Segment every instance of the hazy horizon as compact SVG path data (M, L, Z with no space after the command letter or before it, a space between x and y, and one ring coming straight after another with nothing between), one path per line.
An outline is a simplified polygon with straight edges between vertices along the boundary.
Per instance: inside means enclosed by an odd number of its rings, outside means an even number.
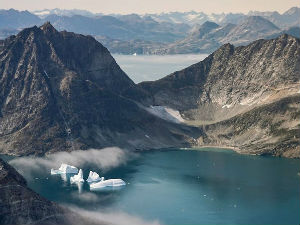
M129 14L133 13L142 14L178 12L183 12L192 11L203 12L207 14L216 13L216 14L223 13L247 13L250 11L279 11L277 12L282 13L293 7L299 7L299 3L298 0L288 0L284 1L276 0L265 0L263 3L259 0L245 1L247 0L213 0L209 1L199 0L188 0L184 1L174 0L166 0L162 1L156 0L149 1L141 0L127 0L125 5L122 0L114 0L106 3L104 0L70 0L62 2L58 0L47 1L43 0L27 0L26 2L22 0L7 1L0 0L0 5L2 9L10 9L34 11L41 10L58 8L64 10L86 10L93 13L114 14Z

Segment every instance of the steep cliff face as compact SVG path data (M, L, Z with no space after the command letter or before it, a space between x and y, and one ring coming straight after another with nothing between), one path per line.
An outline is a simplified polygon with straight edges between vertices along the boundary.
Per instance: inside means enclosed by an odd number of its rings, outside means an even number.
M194 145L220 145L233 146L246 153L281 155L293 157L299 157L300 153L298 136L300 120L298 104L299 100L300 48L300 40L289 35L282 35L276 39L256 41L247 46L235 47L229 44L224 45L201 62L154 82L144 82L139 85L153 96L152 104L167 106L179 110L186 123L194 126L203 127L205 135L200 137Z
M119 67L106 48L90 36L85 36L67 32L57 32L49 22L42 26L25 29L17 35L5 40L0 56L0 148L2 153L22 155L31 154L43 154L52 151L93 148L99 148L113 145L134 148L142 148L146 146L168 147L175 140L170 127L174 128L176 137L182 131L181 127L162 121L158 118L148 113L134 102L142 98L147 98L147 94L139 87L135 85ZM177 143L186 143L183 131ZM158 124L157 128L150 128L149 124ZM142 137L135 137L135 133L143 133ZM161 136L161 132L167 135L163 138ZM146 138L145 134L153 138Z

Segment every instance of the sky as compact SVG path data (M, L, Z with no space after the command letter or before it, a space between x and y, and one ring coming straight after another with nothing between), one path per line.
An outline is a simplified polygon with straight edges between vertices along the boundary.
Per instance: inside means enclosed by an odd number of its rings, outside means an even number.
M156 13L176 11L182 12L191 10L200 11L207 13L220 13L224 12L226 13L230 12L237 13L237 12L246 13L252 10L255 11L277 11L282 13L292 7L296 6L300 6L300 0L0 0L0 8L4 9L8 9L12 8L20 10L27 10L31 11L45 9L61 8L62 9L82 9L97 13L109 14L114 13L126 14L133 13L143 14L148 13Z

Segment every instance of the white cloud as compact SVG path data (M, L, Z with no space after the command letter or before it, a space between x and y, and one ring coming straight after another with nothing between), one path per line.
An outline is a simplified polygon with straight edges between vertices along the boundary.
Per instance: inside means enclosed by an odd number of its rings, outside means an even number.
M73 165L77 167L82 167L86 164L93 165L102 170L107 170L118 166L126 163L128 160L137 157L134 153L129 152L116 147L111 147L109 148L99 149L81 150L69 152L60 152L56 153L43 157L21 157L13 159L9 163L14 167L23 175L27 178L30 178L30 174L35 171L44 170L49 170L49 172L51 168L58 168L61 163L65 163Z
M109 211L107 212L89 211L78 208L72 207L67 207L76 213L89 220L92 222L101 224L105 223L105 224L126 225L159 225L161 224L158 220L152 221L147 221L139 217L128 214L123 212Z

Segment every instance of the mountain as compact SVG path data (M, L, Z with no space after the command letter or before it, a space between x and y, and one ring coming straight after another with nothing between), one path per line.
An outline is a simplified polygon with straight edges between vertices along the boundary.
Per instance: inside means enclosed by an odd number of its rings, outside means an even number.
M41 16L40 17L27 11L19 11L12 9L8 10L0 10L0 29L18 30L35 25L38 26L48 21L52 23L57 30L67 30L83 34L98 36L108 36L114 39L128 40L141 39L148 41L165 42L170 42L184 37L186 32L190 29L190 26L186 24L177 24L165 22L160 23L154 20L150 17L144 17L136 14L126 15L116 15L112 16L99 14L90 14L85 11L77 10L61 10L57 9L51 10L45 10L38 12L34 12Z
M173 12L157 14L146 14L146 16L151 16L155 20L161 22L184 23L188 24L192 26L199 24L200 25L207 21L211 21L223 25L228 23L239 24L243 20L250 16L260 16L270 21L280 28L285 29L292 26L299 26L300 8L296 7L293 7L281 14L276 11L271 12L267 12L251 11L247 14L237 13L233 13L207 14L203 12L197 12L193 11L187 12Z
M207 22L199 26L195 26L192 31L187 37L183 39L170 44L160 49L153 49L152 54L173 54L196 53L211 53L222 45L226 43L230 43L236 45L236 46L249 44L249 43L258 39L266 38L270 38L279 36L283 32L271 22L259 16L249 16L238 25L232 24L226 24L222 26L212 22Z
M283 30L277 33L275 33L265 38L269 39L276 38L276 37L281 35L283 34L287 34L295 37L300 38L300 27L290 27L288 28Z
M139 83L140 87L149 92L153 100L152 105L163 105L179 111L187 124L202 127L204 135L198 138L195 145L203 145L210 144L217 145L234 146L242 152L263 154L268 153L278 155L285 155L284 151L293 152L293 156L300 156L298 135L299 131L299 106L300 42L297 38L287 35L281 35L280 37L270 40L258 40L246 46L235 47L230 44L226 44L213 53L204 60L183 70L175 72L157 81ZM265 141L270 141L269 145L262 147L256 143L261 144Z
M209 21L199 26L195 26L192 31L187 37L183 39L162 47L163 48L152 49L152 54L178 54L201 53L211 53L222 45L221 40L223 38L230 33L231 30L237 26L233 24L227 24L223 26L220 26L217 24Z
M30 13L29 11L20 11L12 9L8 9L10 10L0 10L0 29L14 29L23 28L35 25L39 25L41 22L39 17Z
M108 36L111 38L124 40L141 39L149 41L166 42L171 42L180 38L184 37L185 33L191 28L185 24L160 23L156 21L149 17L141 17L135 14L116 17L111 16L87 17L78 15L70 16L66 16L50 15L45 18L44 21L50 21L56 29L61 30L69 30L77 33L102 36Z
M261 16L267 19L278 26L279 27L285 29L288 27L296 26L300 26L300 20L299 22L300 12L300 8L296 7L293 7L291 8L282 14L280 14L277 12L259 12L253 11L248 13L249 16L253 15L260 16Z
M71 16L78 15L90 17L94 17L102 15L103 14L98 13L96 14L86 10L74 9L70 10L64 9L54 8L56 9L52 9L36 10L31 13L43 19L48 16L54 14L60 16Z
M172 54L195 53L210 53L219 48L222 44L229 43L236 45L244 45L261 38L274 38L284 33L298 36L296 30L290 30L291 28L300 26L298 18L300 17L299 8L294 7L282 14L275 12L249 12L248 14L232 13L211 14L209 15L202 12L176 12L157 14L148 14L144 15L132 14L125 15L113 14L109 15L97 14L82 10L45 9L31 13L27 11L7 10L0 10L0 39L17 34L22 28L35 25L40 25L47 21L51 22L55 28L61 31L66 30L87 35L91 35L102 41L105 46L113 53L131 54L135 53L144 54ZM201 31L208 23L213 23L219 25L208 32ZM203 33L200 37L197 32Z
M280 29L272 23L266 19L262 17L258 16L252 16L248 17L244 20L237 26L228 33L229 34L220 41L223 43L230 43L236 45L247 44L255 40L264 38L265 37L280 31Z
M164 120L151 114L148 109L137 102L141 99L151 98L145 91L136 85L119 67L106 48L90 36L85 36L64 31L59 33L50 23L46 23L42 26L24 29L17 36L12 36L4 41L0 54L0 152L17 155L26 155L30 154L41 155L50 152L78 149L99 148L110 146L119 146L130 149L141 148L169 147L175 145L189 145L188 138L201 132L198 128L194 128Z
M155 14L146 14L146 16L150 16L151 17L155 20L159 22L163 22L182 23L189 24L190 26L201 25L207 21L211 21L220 24L231 23L235 23L246 17L246 15L239 13L232 13L224 14L226 13L217 14L213 13L211 14L207 14L203 12L190 11L188 12L174 12Z
M60 206L59 205L44 198L27 187L27 182L15 169L0 158L0 186L1 190L0 195L0 222L2 225L21 224L38 224L42 225L69 224L92 224L96 225L96 223L69 210Z

